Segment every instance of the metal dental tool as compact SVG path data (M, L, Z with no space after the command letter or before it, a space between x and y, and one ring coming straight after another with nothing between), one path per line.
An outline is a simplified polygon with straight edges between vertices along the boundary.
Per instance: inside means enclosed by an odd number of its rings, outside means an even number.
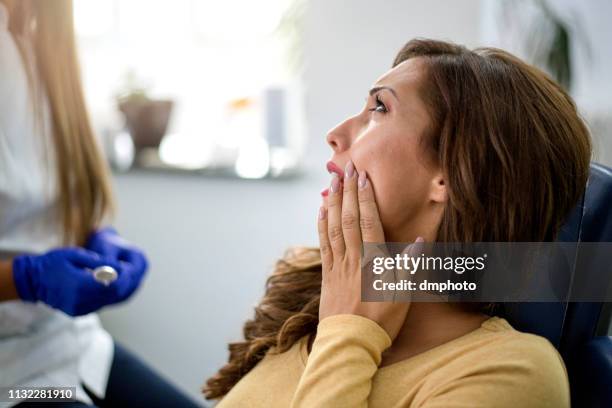
M114 281L118 278L118 273L114 268L110 266L105 265L96 268L92 271L95 280L106 286L110 285Z

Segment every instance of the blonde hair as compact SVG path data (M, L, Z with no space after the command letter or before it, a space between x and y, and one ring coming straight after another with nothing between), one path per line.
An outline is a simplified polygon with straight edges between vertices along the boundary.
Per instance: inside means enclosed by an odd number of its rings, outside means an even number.
M29 66L28 75L32 92L35 88L34 83L40 84L48 101L51 118L59 196L59 209L65 244L83 244L89 233L101 223L105 216L112 212L113 204L108 167L98 148L89 119L82 88L74 32L72 0L22 0L18 1L2 0L7 4L11 14L9 30L17 42L26 66ZM23 47L30 46L33 52L31 60Z

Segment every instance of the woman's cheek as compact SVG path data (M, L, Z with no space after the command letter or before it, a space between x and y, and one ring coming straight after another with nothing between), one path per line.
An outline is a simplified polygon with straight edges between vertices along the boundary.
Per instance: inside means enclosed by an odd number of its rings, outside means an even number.
M418 191L418 180L414 180L417 186L411 184L409 177L405 178L406 174L399 174L397 171L389 174L385 173L384 177L372 177L371 179L380 216L385 232L398 230L412 215L415 209L415 205L422 200Z
M380 215L383 226L386 229L393 226L394 208L398 204L394 202L398 197L393 192L389 177L377 177L377 173L375 172L371 176L369 173L369 179L371 180L379 213Z

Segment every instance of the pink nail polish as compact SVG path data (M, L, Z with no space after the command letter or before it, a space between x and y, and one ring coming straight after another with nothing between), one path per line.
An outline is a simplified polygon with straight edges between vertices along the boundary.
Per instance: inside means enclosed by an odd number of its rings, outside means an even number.
M332 174L332 179L330 189L332 194L334 194L338 192L339 191L340 183L339 176L335 173Z
M319 219L321 220L325 219L326 213L326 209L324 207L320 207L319 212Z
M354 174L355 169L353 164L351 160L349 160L346 165L345 168L345 178L352 178Z
M361 171L359 174L358 185L360 189L362 189L366 187L367 183L367 178L366 173L365 171Z

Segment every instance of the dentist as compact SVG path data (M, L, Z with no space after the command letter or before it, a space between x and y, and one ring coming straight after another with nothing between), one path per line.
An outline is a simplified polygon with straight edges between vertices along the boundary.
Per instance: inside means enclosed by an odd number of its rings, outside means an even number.
M95 312L104 306L121 302L130 297L140 285L147 269L147 260L142 251L125 241L111 228L99 229L112 211L112 198L107 166L96 145L85 106L76 54L71 0L0 0L0 387L23 389L27 387L76 387L76 401L65 406L195 406L192 402L114 341L102 327ZM95 279L91 270L108 265L117 271L117 279L106 286ZM21 407L40 406L36 403L11 401Z

